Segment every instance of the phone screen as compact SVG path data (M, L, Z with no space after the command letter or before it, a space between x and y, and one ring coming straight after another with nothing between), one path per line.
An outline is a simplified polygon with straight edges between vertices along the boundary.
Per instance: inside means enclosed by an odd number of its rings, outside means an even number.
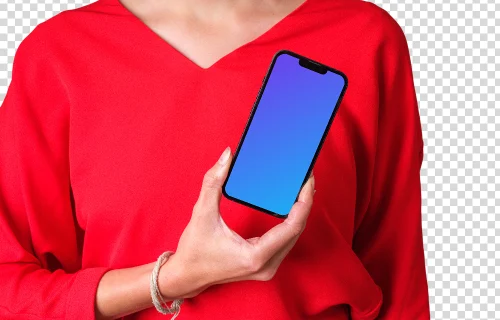
M278 217L286 217L294 204L303 185L306 181L331 123L347 84L345 76L341 73L323 65L323 69L311 69L302 65L304 61L312 61L287 50L281 50L274 56L244 133L236 152L223 188L224 195L230 199ZM317 66L309 62L309 66Z

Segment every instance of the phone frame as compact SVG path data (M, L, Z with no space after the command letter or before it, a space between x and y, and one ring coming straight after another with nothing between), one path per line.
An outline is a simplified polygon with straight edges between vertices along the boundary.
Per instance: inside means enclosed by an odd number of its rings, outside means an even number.
M230 200L265 213L281 219L286 219L288 216L288 212L286 215L282 215L231 196L226 191L226 186L233 168L250 126L268 81L278 57L283 54L287 54L297 58L306 60L310 63L318 65L328 70L341 76L344 81L344 86L340 94L332 114L325 129L322 137L311 162L307 172L295 199L295 203L302 189L309 177L324 143L344 95L348 85L348 80L345 74L340 71L287 49L281 49L275 53L269 66L256 99L252 108L244 130L232 159L228 173L222 187L222 192L225 197Z

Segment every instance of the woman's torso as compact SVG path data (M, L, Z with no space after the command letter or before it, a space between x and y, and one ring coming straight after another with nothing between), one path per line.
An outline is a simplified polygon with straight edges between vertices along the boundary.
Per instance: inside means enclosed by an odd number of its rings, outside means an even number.
M356 0L311 0L256 39L234 50L207 69L199 67L169 45L115 0L101 0L81 8L64 12L44 24L56 31L50 39L50 48L58 59L71 103L69 131L70 137L70 176L78 223L85 231L82 268L102 265L121 268L152 262L165 250L175 250L177 242L189 219L200 189L203 176L227 145L235 150L272 57L280 49L291 50L340 70L349 77L349 86L315 166L316 188L315 200L306 229L271 281L245 281L212 286L195 298L187 299L182 306L181 319L348 319L348 304L370 311L378 301L375 289L367 280L368 275L351 248L358 214L366 209L373 159L377 109L376 74L373 64L376 54L372 48L375 40L370 33L377 21L371 7ZM281 220L222 198L221 213L228 225L245 238L261 235ZM152 308L127 317L131 319L159 319L163 316Z

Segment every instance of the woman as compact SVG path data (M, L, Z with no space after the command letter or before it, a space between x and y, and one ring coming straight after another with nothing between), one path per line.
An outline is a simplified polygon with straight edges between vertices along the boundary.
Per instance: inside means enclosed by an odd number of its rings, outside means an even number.
M0 303L0 319L162 319L162 305L153 307L152 297L183 304L180 319L430 319L421 227L421 200L419 172L423 157L423 142L408 50L402 28L384 11L373 4L357 0L175 1L99 0L88 5L63 12L37 26L21 43L15 55L12 80L0 112L0 282L4 296ZM221 186L271 58L278 49L289 49L345 72L350 84L309 180L287 219L283 221L222 198ZM167 251L175 252L162 263L158 259Z

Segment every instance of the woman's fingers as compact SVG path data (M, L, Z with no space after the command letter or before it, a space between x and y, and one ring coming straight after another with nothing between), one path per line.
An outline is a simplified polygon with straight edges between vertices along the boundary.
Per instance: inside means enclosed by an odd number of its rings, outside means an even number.
M271 258L281 252L280 256L285 255L291 248L305 227L308 216L312 205L314 190L314 175L311 173L310 177L302 189L296 202L289 213L288 217L281 223L277 225L260 237L247 242L252 249L252 260L251 264L257 268L259 265L267 263ZM227 176L232 158L231 150L228 146L222 154L215 165L207 171L204 177L199 197L194 207L192 216L196 218L197 216L202 217L210 214L219 215L219 209L222 192L222 186ZM243 242L243 239L223 223L223 230L230 231L226 234L232 234L233 238Z
M312 170L311 173L307 183L304 186L299 194L298 201L305 202L311 205L312 205L314 192L315 188L315 180L314 173Z
M268 261L284 247L285 247L297 237L301 234L306 225L307 219L311 209L313 201L314 187L314 177L312 174L302 189L299 195L298 200L293 206L287 218L281 223L275 226L258 239L253 241L257 263L264 263Z
M195 210L193 210L193 215L197 215L198 211L203 213L212 212L218 213L220 201L222 194L222 186L227 176L232 156L230 147L227 147L224 151L215 165L207 171L203 179L202 185L199 197L195 206ZM203 208L203 210L196 210L196 207Z

